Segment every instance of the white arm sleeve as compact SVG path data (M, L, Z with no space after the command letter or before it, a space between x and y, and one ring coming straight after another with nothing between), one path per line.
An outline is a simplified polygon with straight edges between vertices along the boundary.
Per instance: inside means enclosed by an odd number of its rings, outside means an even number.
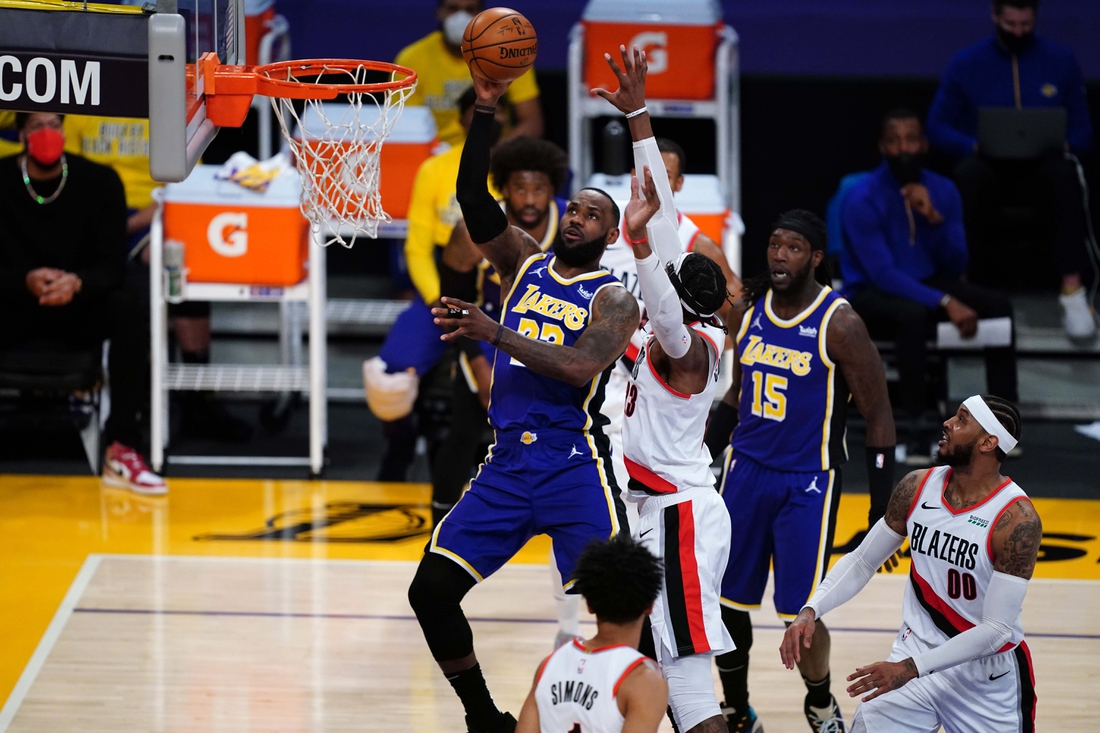
M660 262L657 255L651 254L648 258L635 260L639 286L648 317L648 322L665 353L673 359L680 359L688 353L692 339L688 328L683 321L683 313L679 298Z
M660 199L661 207L647 225L651 246L663 265L675 261L683 251L678 236L678 220L666 168L654 137L650 137L633 143L635 174L640 182L644 183L644 167L649 167Z
M1020 577L994 571L988 586L983 604L982 622L939 646L913 657L919 677L966 662L995 654L1012 638L1012 628L1021 612L1028 581Z
M896 533L886 524L884 519L880 519L870 530L857 548L840 559L819 585L805 606L814 610L816 618L820 618L833 609L842 605L852 598L863 588L876 572L902 545L904 537Z

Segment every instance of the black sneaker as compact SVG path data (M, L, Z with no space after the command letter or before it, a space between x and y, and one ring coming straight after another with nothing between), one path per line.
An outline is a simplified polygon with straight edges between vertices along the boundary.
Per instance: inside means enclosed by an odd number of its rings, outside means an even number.
M830 695L830 702L828 706L821 708L810 706L808 695L804 707L804 712L811 728L814 733L845 733L846 730L840 709L834 696Z
M763 733L764 729L762 723L757 717L751 705L746 714L738 714L733 708L728 706L724 701L721 705L721 711L723 716L726 720L730 733Z
M468 733L514 733L517 726L517 721L509 712L501 712L492 726L483 730L476 729L470 724L468 715L466 718Z

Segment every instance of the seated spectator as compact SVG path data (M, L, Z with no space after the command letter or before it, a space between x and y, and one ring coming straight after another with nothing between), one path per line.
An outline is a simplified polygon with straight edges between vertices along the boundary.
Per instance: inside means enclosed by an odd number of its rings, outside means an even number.
M954 175L963 199L967 233L974 256L972 275L980 277L981 263L1001 256L994 226L1007 191L1023 188L1043 214L1053 234L1052 256L1062 280L1063 323L1068 336L1077 339L1092 338L1096 331L1095 318L1080 277L1086 270L1086 220L1076 158L1056 152L1035 161L993 160L983 155L977 140L978 110L985 107L1046 108L1064 107L1067 113L1067 152L1080 155L1092 146L1092 131L1082 74L1071 50L1035 34L1038 0L993 0L994 35L956 54L944 74L928 115L928 136L933 147L960 160Z
M926 438L940 435L933 423L925 427L932 435L922 434L921 418L926 400L926 341L935 335L932 326L939 321L951 320L964 338L974 336L979 318L1013 317L1012 305L1006 296L962 280L968 257L959 192L950 180L921 167L927 146L918 116L911 111L898 109L883 118L879 142L883 163L852 188L841 208L843 243L841 270L847 297L874 337L895 340L900 387L901 412L908 420L906 450L910 463L929 462L931 453ZM988 392L1015 402L1017 398L1017 379L1014 346L984 350Z
M481 0L439 0L436 12L439 29L403 49L396 57L396 63L414 69L418 75L417 87L406 104L429 106L435 118L440 141L454 145L465 141L465 132L460 123L459 98L471 83L470 71L460 52L462 34L471 19L484 8ZM506 129L503 139L520 136L539 138L543 133L543 120L535 75L533 68L511 84L503 99L511 126Z
M122 286L125 272L126 204L122 183L114 170L65 151L62 116L50 113L19 114L15 123L26 152L0 159L0 300L4 317L0 323L0 349L43 340L60 342L80 348L94 348L110 338L109 367L111 390L111 413L106 426L105 482L145 494L165 494L164 481L147 467L138 449L143 440L138 415L148 396L148 311L134 308Z
M149 163L149 120L68 115L64 122L67 151L80 154L92 161L112 167L122 180L126 193L128 250L144 245L156 208L151 192L161 185L151 178ZM179 394L181 410L180 431L190 436L235 442L248 441L253 431L248 424L228 413L211 392L186 391ZM210 304L201 300L168 305L170 319L182 362L188 364L207 364L210 360ZM138 258L128 259L127 288L136 291L143 310L147 313L149 284L148 251L145 247Z

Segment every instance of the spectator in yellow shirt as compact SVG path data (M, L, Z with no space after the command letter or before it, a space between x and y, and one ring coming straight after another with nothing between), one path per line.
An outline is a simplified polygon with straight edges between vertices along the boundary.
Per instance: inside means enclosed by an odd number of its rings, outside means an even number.
M456 146L465 140L465 132L461 127L458 99L471 83L470 70L462 58L460 48L462 33L469 22L482 8L482 0L438 0L436 16L441 28L406 47L397 55L396 63L414 69L418 75L418 84L406 104L429 106L436 121L440 140ZM519 136L539 138L543 135L543 120L533 68L511 84L504 98L510 114L514 119L503 139Z
M123 182L128 210L127 229L131 249L141 244L147 234L156 210L152 193L160 184L151 178L149 166L149 124L147 119L117 118L67 115L63 121L67 150L114 169ZM183 432L197 436L237 442L249 440L252 431L248 424L231 415L213 399L213 393L185 392L181 397ZM181 359L186 364L209 364L211 336L209 302L187 301L169 306L169 312ZM144 294L142 303L148 300L147 248L139 260L131 257L125 284Z
M16 125L16 112L12 110L0 110L0 157L19 154L23 152L23 145L19 142L18 131Z

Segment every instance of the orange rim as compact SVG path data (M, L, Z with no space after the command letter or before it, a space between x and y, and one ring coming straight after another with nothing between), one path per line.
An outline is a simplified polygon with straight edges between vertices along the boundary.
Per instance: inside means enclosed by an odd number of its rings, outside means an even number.
M334 94L391 92L411 87L416 83L417 75L413 69L388 62L344 59L298 59L253 67L251 71L256 78L256 93L269 97L330 99ZM403 75L403 78L386 82L368 83L319 83L301 81L301 77L310 77L337 72L345 72L353 75L360 70L375 71Z

